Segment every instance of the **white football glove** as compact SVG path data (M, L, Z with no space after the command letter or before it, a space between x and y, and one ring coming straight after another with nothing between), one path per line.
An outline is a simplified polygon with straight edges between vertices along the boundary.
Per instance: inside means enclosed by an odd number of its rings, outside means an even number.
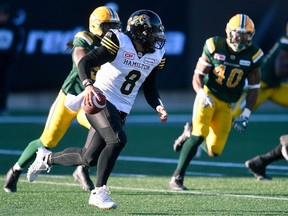
M242 114L234 120L233 125L232 125L235 130L240 133L243 133L245 130L248 124L249 120L249 119L251 112L248 108L245 108Z
M197 93L198 96L202 102L202 106L205 108L209 106L212 108L213 106L213 101L211 97L203 90L205 89L199 89Z

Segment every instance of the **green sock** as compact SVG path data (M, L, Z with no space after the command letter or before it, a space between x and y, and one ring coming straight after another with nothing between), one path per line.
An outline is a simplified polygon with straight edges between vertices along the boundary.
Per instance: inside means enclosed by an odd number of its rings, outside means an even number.
M175 175L179 175L183 176L191 160L193 159L197 152L198 146L202 143L203 139L202 137L194 136L192 135L184 144L181 151L177 167L174 173L174 177Z
M38 139L31 142L30 142L21 155L17 162L22 169L25 166L35 158L35 155L39 147L44 146L40 140L41 139Z

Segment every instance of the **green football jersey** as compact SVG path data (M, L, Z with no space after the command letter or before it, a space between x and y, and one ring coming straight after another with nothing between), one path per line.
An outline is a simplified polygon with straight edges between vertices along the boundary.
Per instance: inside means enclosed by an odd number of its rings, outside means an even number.
M283 50L288 51L288 37L281 37L276 43L273 47L265 57L263 63L261 67L261 80L268 84L268 85L272 87L276 87L280 86L282 79L278 77L276 77L275 70L275 61L280 51Z
M71 70L69 74L65 80L62 86L62 89L66 95L68 93L75 95L77 95L81 93L84 89L81 81L78 75L78 69L72 57L73 65ZM88 52L92 50L96 47L100 46L101 39L95 36L90 32L86 31L81 31L83 32L78 32L75 36L73 40L73 44L74 48L77 47L84 47ZM91 70L91 77L95 79L96 72L95 68Z
M233 54L228 50L228 46L226 42L226 38L220 37L214 37L207 39L203 49L203 54L209 59L212 66L212 70L205 76L204 81L205 84L214 95L218 98L224 101L231 103L237 102L242 93L245 84L245 80L250 72L256 68L260 66L263 60L263 54L262 50L255 45L252 45L247 49L237 54Z

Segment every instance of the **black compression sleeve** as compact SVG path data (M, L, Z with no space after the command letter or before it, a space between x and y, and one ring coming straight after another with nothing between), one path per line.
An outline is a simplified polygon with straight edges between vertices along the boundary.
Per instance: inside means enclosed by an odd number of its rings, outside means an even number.
M156 74L157 70L155 68L149 75L146 79L144 83L143 84L143 88L145 97L148 103L152 108L156 109L157 106L162 104L161 103L159 93L158 91L156 81L157 83L157 78Z
M90 75L91 68L99 66L107 62L114 61L112 60L116 57L107 51L109 50L107 50L105 46L101 46L93 50L88 53L82 58L81 59L78 64L78 73L81 80L82 81L86 79L91 79L91 73Z

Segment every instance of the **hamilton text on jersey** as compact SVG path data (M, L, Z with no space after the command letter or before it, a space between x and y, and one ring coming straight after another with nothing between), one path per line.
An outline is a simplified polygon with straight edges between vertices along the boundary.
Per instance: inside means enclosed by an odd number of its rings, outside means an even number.
M150 70L150 66L145 64L133 61L126 59L125 58L123 63L126 65L137 68L146 70Z

